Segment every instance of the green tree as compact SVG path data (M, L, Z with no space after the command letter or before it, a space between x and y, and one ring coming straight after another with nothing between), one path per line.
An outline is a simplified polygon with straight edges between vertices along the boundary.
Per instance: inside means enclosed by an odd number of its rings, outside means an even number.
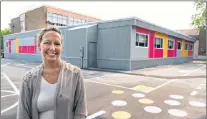
M7 28L3 29L5 30L1 30L0 37L0 39L1 43L0 41L1 45L1 49L3 49L3 36L6 35L13 33L11 31L11 29Z
M195 12L192 16L192 25L196 28L206 28L206 0L197 0L195 1L196 13Z

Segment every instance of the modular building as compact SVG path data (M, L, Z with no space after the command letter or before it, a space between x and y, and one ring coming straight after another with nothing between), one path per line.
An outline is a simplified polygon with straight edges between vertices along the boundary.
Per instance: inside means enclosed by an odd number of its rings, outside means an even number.
M107 69L128 70L132 70L149 67L160 65L176 64L181 63L190 62L193 58L193 50L195 39L177 32L156 25L133 17L134 18L129 18L113 20L97 22L90 23L78 25L69 26L60 28L64 38L63 43L63 50L62 59L63 59L73 64L83 68L102 68ZM17 59L35 62L41 62L42 58L39 50L37 46L37 42L36 38L41 29L39 30L31 31L20 33L12 34L4 36L4 57L7 58Z

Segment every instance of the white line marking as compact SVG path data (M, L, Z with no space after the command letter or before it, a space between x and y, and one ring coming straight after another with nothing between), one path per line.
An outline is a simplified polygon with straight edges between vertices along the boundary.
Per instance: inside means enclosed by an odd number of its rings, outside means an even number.
M15 91L16 94L19 95L19 91L15 85L14 84L9 78L6 74L2 73L5 77L5 78L10 84ZM18 104L18 100L16 103L5 109L1 111L1 114L17 106ZM2 90L1 89L1 91L2 91Z
M177 80L178 79L172 79L172 80L165 83L161 85L156 87L153 89L148 91L147 93L149 93L162 87L168 84ZM204 68L202 67L204 66L200 67L191 71L188 72L183 75L184 76L190 75L189 74L194 72L202 68Z
M7 63L2 65L1 64L1 68L10 64L11 63Z
M3 90L1 90L1 92L5 92L17 94L15 91Z
M9 95L1 96L1 98L10 97L11 96L18 95L16 94L11 94Z
M1 111L1 114L17 106L18 104L18 102L16 102L16 103L5 109Z
M171 80L165 83L158 86L153 89L152 89L145 93L149 93L155 90L157 90L157 89L162 87L176 80L177 79L172 79L174 80Z
M2 76L1 79L5 78L6 77Z
M189 95L194 96L199 92L194 91Z
M86 119L92 119L97 117L105 113L107 113L103 110L100 111L95 113L87 117Z
M110 84L97 81L92 81L88 80L86 81L91 82L105 85L116 87L130 90L137 91L135 90L134 89L121 86L117 85Z
M5 78L10 84L17 94L19 95L19 91L15 85L14 84L9 78L6 74L2 73L5 77Z

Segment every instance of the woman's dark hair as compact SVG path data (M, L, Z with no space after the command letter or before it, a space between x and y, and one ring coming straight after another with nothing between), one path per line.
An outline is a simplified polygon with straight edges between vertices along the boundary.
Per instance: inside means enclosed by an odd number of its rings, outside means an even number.
M59 29L55 27L49 27L51 28L46 28L40 32L37 39L38 41L38 47L42 41L42 39L45 33L49 31L53 31L59 33L62 38L62 35Z

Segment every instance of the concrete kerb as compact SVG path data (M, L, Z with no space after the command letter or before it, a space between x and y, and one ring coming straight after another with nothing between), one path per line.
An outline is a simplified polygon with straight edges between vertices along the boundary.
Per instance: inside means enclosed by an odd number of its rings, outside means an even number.
M199 78L206 78L206 76L205 75L201 76L203 75L199 76L164 76L150 75L143 74L139 73L135 73L127 71L112 70L106 69L91 68L83 68L83 70L99 71L106 72L117 73L130 75L141 76L153 78L170 79L168 80L175 79L184 79Z

